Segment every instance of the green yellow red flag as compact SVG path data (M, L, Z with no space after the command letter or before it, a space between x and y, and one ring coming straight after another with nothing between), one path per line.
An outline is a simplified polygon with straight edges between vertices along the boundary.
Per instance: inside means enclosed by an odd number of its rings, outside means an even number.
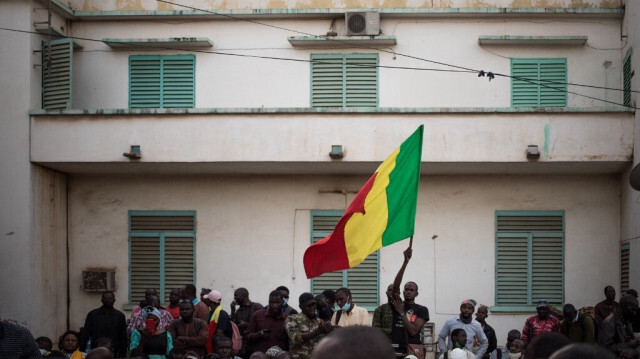
M380 166L364 185L348 207L331 234L307 248L304 255L304 265L307 278L312 278L328 272L353 268L359 265L367 256L380 248L413 236L420 174L423 132L423 124L417 130L400 145Z

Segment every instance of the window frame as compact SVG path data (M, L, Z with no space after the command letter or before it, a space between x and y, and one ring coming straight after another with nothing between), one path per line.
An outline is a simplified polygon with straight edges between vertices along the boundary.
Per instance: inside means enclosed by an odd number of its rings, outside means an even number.
M379 57L377 53L317 53L311 54L310 59L310 107L315 108L355 108L359 107L370 108L379 108L379 97L380 93L379 88ZM350 88L348 85L349 70L348 65L349 60L355 60L358 59L375 60L375 106L349 106L349 94ZM331 61L341 60L342 70L342 88L341 92L342 102L341 106L328 106L314 105L314 101L317 101L318 94L316 92L320 90L315 87L314 74L314 65L325 60L333 60Z
M197 219L195 210L179 210L175 211L157 210L128 210L128 304L124 304L124 309L131 309L139 303L133 302L132 295L132 238L159 238L159 245L160 275L158 292L161 297L161 303L165 302L167 290L165 286L166 273L164 256L166 243L165 241L167 237L174 238L191 238L193 245L193 282L195 285L197 278L197 262L196 239ZM193 217L193 231L180 230L178 231L162 230L132 231L132 217L137 216L149 216L160 217L164 216L181 217Z
M498 312L535 312L536 303L533 303L532 293L534 289L532 281L533 263L533 244L534 237L548 238L551 237L560 238L562 242L561 246L562 250L561 257L562 264L561 285L562 289L561 298L561 303L564 303L565 297L565 286L566 280L565 276L566 256L566 219L564 210L534 210L530 211L508 210L499 210L495 212L494 220L495 236L495 245L494 290L495 306L491 307L491 311ZM518 237L527 239L527 303L511 305L499 303L499 297L498 293L499 287L499 270L498 266L499 240L502 237ZM530 230L498 231L498 217L562 217L562 231L552 231L546 230L536 231Z
M339 219L344 214L344 210L311 210L310 215L310 242L311 244L315 243L313 238L324 238L332 232L330 231L314 231L314 218L320 216L335 216ZM369 311L373 311L379 305L380 299L380 250L377 250L377 256L376 271L377 273L375 294L376 298L376 305L361 305L358 301L356 296L354 301L358 306L364 308ZM353 271L353 269L341 270L342 282L340 286L332 289L337 289L341 287L349 288L349 271ZM314 292L315 280L313 277L310 281L310 293L316 295L322 292Z
M568 103L568 91L567 87L568 77L568 65L567 58L510 58L510 73L511 77L510 92L511 97L510 102L511 107L567 107ZM552 83L561 80L548 80L542 76L549 77L551 75L542 69L543 66L564 66L564 77L561 81L562 83L556 87L562 89L562 104L551 104L547 102L553 100L543 98L543 89L550 89ZM525 71L518 66L530 66L535 64L537 67L535 79L528 77L529 81L520 80L516 77L524 77L517 75L517 71ZM533 102L534 98L524 98L525 95L514 96L518 90L518 89L523 86L536 86L530 90L535 92L535 105L525 104L520 104L521 101ZM552 90L552 93L561 91ZM526 95L533 97L533 94ZM545 81L549 81L546 86Z
M137 55L130 55L128 59L128 88L128 108L133 109L140 109L157 108L161 109L172 108L195 108L196 96L196 88L195 84L196 78L196 56L192 54L155 55L135 54ZM150 61L160 60L159 69L159 101L158 106L141 106L137 105L133 107L133 99L136 95L133 89L133 79L132 62L141 60ZM166 80L165 82L166 60L179 60L181 61L190 60L191 64L190 68L191 72L191 79L190 89L192 98L190 104L183 106L168 106L164 103L170 98L165 91Z

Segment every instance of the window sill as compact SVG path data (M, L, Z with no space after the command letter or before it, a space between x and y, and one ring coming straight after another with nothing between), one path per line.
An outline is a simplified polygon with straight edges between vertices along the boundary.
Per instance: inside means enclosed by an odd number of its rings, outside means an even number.
M492 306L491 308L490 306L490 311L494 313L535 313L536 311L536 307L534 306Z
M87 116L96 115L100 116L109 115L165 115L188 114L319 114L354 113L379 114L399 113L414 114L441 114L446 113L450 114L463 113L521 113L525 114L536 113L633 113L633 109L625 109L618 107L550 107L535 108L529 107L425 107L418 108L410 107L370 107L334 108L287 107L277 108L200 108L140 109L75 109L55 110L33 109L29 110L29 115L34 116L67 115L80 115Z

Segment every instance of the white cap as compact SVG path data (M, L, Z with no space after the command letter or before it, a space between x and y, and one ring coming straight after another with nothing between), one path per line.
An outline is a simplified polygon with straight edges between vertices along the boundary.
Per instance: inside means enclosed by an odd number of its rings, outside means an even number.
M408 355L403 359L418 359L417 356L413 355Z

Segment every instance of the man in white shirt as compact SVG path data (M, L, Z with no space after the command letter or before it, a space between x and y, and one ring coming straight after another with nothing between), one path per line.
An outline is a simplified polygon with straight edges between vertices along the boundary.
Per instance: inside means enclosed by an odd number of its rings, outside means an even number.
M355 326L371 326L369 319L368 311L366 309L359 307L353 303L353 298L349 289L347 288L341 288L336 291L336 304L341 308L333 314L331 321L332 325L340 327Z

